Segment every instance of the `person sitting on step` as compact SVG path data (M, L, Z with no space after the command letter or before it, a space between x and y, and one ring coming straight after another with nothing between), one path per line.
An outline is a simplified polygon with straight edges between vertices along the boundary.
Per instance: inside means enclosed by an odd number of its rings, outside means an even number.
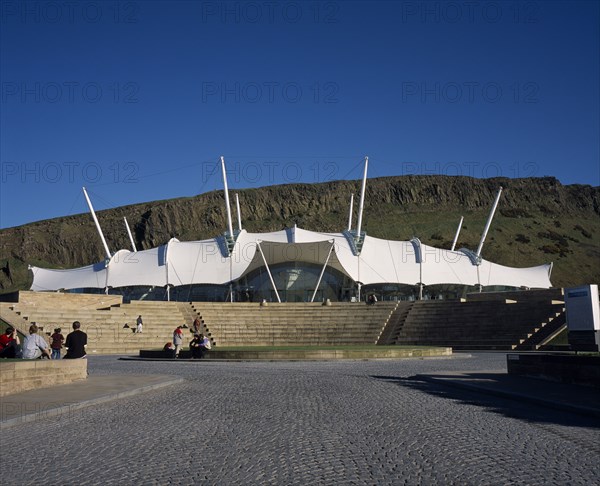
M29 336L26 337L23 344L23 352L22 359L36 359L46 357L51 360L51 355L48 344L44 338L38 334L38 327L34 322L29 329Z
M67 335L66 342L67 353L64 358L67 359L78 359L86 357L87 337L87 334L80 329L81 325L79 321L74 321L72 325L73 331Z
M209 339L202 334L196 334L193 339L190 343L190 347L192 359L202 359L206 351L211 349L211 344Z
M0 358L16 358L18 354L19 350L20 340L17 331L13 327L9 326L4 334L0 335Z

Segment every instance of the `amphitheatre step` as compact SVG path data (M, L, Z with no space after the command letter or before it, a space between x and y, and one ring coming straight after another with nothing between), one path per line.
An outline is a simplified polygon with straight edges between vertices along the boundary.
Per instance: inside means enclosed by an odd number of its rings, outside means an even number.
M414 358L448 356L452 354L452 349L445 347L410 347L404 348L397 346L354 346L319 348L314 346L296 347L277 347L273 348L257 346L253 348L247 347L240 349L213 349L205 354L205 360L223 359L228 360L327 360L350 359L385 359ZM140 350L140 358L169 359L170 355L162 351ZM183 350L180 354L180 359L189 359L190 353Z
M391 343L407 342L417 344L432 343L443 345L455 344L466 349L507 348L542 335L543 326L564 306L551 303L558 300L556 291L546 296L524 292L492 297L486 300L457 301L379 302L372 307L361 303L333 303L330 307L318 303L270 303L264 307L257 303L201 302L172 302L138 301L124 304L119 296L24 292L6 313L18 317L23 323L40 322L47 331L60 326L65 334L73 320L80 320L89 337L90 349L98 354L117 354L143 348L160 348L171 339L174 328L185 323L190 328L194 317L203 319L203 332L209 336L217 348L229 345L350 344L375 343L383 339ZM131 332L138 314L144 318L144 332L139 335ZM184 346L188 345L192 333L185 330ZM131 329L123 328L126 322Z

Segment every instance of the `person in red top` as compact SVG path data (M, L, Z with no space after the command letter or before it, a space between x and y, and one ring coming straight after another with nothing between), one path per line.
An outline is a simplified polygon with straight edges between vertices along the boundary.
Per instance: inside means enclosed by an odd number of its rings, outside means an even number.
M64 341L64 337L61 333L61 328L57 328L51 336L52 359L61 359L61 350Z
M193 322L192 328L191 331L195 334L193 335L200 334L201 328L202 327L200 318L198 317L196 317Z
M174 354L174 358L178 358L183 342L183 335L182 326L178 326L174 331L172 341L175 348Z
M0 358L16 358L18 350L18 346L20 345L20 340L18 336L17 331L13 328L9 326L6 330L5 334L0 335Z

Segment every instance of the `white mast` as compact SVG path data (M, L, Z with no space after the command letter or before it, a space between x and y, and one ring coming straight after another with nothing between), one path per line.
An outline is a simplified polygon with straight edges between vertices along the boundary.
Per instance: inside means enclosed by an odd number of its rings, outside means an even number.
M352 220L353 212L353 208L354 194L351 194L350 205L348 221L348 225L347 230L350 231L351 229Z
M462 226L464 218L462 215L455 235L452 245L451 250L452 251L454 251Z
M226 172L224 158L225 157L221 156L221 163L224 188L225 199L227 215L229 233L232 239L234 237L230 204L228 192L228 188Z
M124 221L127 231L132 247L134 252L137 252L136 246L129 226L127 221L126 217L124 217Z
M240 208L239 199L238 193L235 194L236 206L238 222L238 227L239 231L242 231L242 224Z
M328 263L333 249L335 245L335 241L330 242L332 243L328 253L327 257L323 266L316 284L315 289L312 295L310 302L314 302L314 299L318 290L320 284Z
M480 257L481 251L488 232L490 226L496 210L503 188L500 186L492 208L490 212L489 216L480 241L476 254L477 257Z
M360 199L359 209L356 238L358 242L359 238L360 239L362 223L362 218L364 205L364 201L366 185L367 174L368 166L368 157L365 157L365 162L363 178Z
M82 187L83 191L85 197L93 219L102 242L108 259L110 259L112 255L111 254L104 236L93 208L93 207L86 190L85 187Z
M274 291L277 299L280 304L281 300L276 286L270 270L268 265L259 240L256 243L257 248L258 248L260 253L268 275Z

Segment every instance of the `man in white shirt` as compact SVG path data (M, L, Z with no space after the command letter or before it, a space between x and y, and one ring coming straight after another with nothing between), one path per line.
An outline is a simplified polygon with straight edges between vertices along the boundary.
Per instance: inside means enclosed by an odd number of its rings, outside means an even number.
M48 345L44 338L38 334L38 328L35 323L30 326L29 331L30 335L25 338L23 345L22 359L36 359L45 356L50 360L51 356Z

